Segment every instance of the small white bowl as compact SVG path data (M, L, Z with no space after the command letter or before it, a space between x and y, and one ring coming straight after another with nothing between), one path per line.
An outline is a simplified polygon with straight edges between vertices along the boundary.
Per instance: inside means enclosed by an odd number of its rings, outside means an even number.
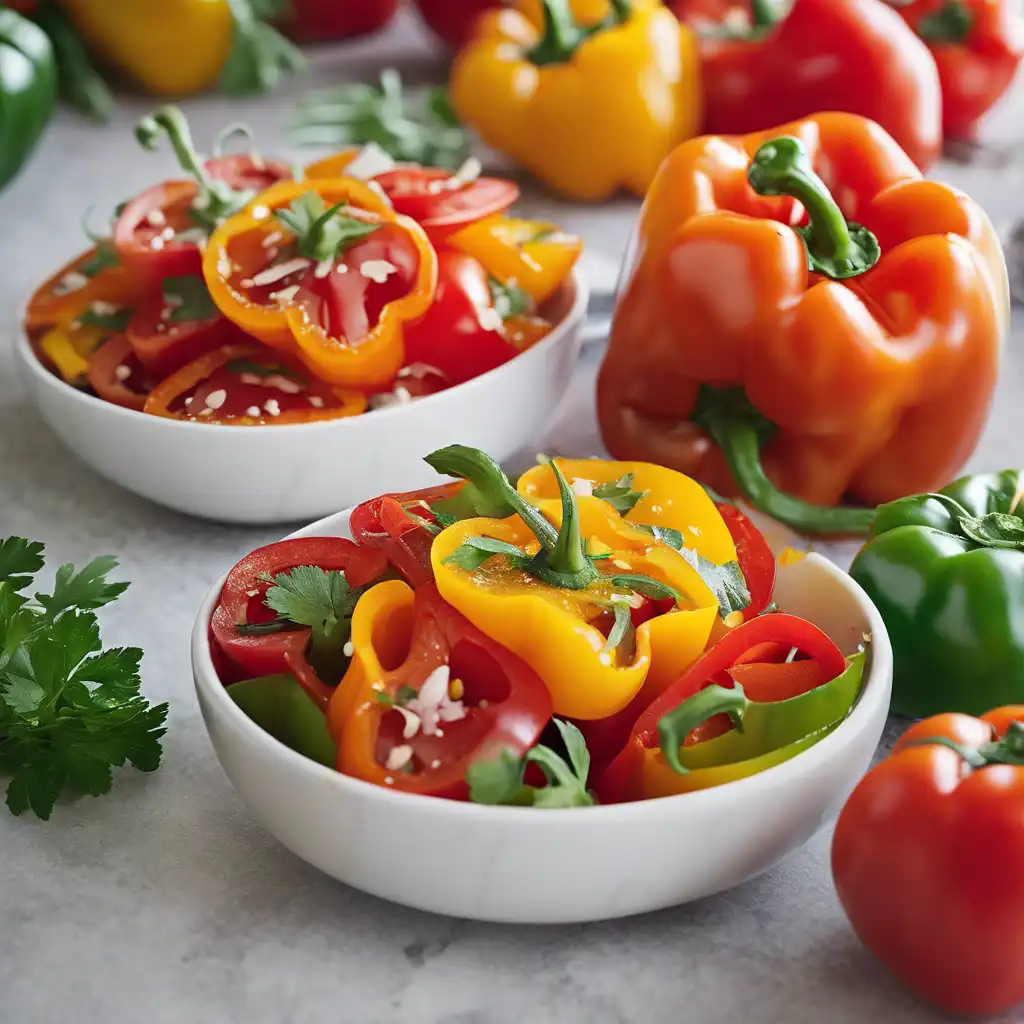
M19 327L17 346L26 382L48 424L75 454L100 474L143 497L185 513L221 521L254 524L300 521L322 516L383 492L412 489L436 481L436 473L421 460L425 454L454 442L484 449L502 463L541 439L545 426L568 387L580 348L589 292L584 279L576 274L553 301L552 317L557 325L543 341L495 370L438 394L352 418L301 425L234 427L192 423L147 415L110 404L66 384L41 363Z
M841 805L870 764L888 713L892 674L891 646L879 614L859 586L827 560L813 554L779 571L776 592L780 605L817 623L849 654L867 632L873 636L862 695L847 720L815 746L778 766L724 786L661 799L614 806L560 810L481 806L396 792L343 776L290 750L254 724L233 702L216 675L209 651L208 626L222 584L212 589L200 610L192 637L193 673L201 710L218 757L232 784L257 819L290 850L324 872L360 890L411 907L464 918L514 923L568 923L613 918L680 904L730 888L767 869L805 842ZM348 536L348 511L314 524L293 536Z

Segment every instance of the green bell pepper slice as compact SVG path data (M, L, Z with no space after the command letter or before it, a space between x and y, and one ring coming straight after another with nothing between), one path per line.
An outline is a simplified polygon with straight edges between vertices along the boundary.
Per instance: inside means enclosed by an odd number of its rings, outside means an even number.
M938 493L906 497L879 507L869 539L852 562L850 573L876 605L886 625L894 653L893 713L912 718L953 711L978 716L998 706L1024 703L1024 508L1020 504L1024 475L1017 469L961 478Z
M289 674L276 674L235 683L227 686L227 693L248 717L272 736L291 749L313 760L332 768L336 766L337 754L334 742L329 733L326 717L296 680Z
M37 25L8 8L0 7L0 189L14 178L36 145L53 111L56 102L58 83L56 64L52 46L48 37Z
M799 753L808 737L822 737L846 717L860 693L864 669L864 652L859 652L848 659L847 667L839 676L803 694L783 701L762 703L748 700L740 684L728 689L714 683L690 697L660 719L658 727L661 748L667 764L678 774L766 758L764 768ZM682 745L690 732L709 718L722 712L729 715L735 728L716 738L689 746ZM795 749L776 760L767 756L795 745Z

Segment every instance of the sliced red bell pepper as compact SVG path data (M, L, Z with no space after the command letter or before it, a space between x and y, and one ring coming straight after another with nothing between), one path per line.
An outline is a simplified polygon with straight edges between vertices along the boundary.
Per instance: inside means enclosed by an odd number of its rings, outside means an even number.
M844 671L846 662L838 647L823 631L807 620L783 613L772 613L745 622L725 635L657 698L636 720L627 744L597 780L597 789L603 803L642 798L640 790L643 759L659 749L658 722L685 700L712 683L732 687L733 681L727 673L754 667L744 662L737 668L737 663L756 646L771 642L795 648L819 668L818 681L832 679ZM811 673L799 663L792 662L783 673L748 673L748 699L759 702L777 701L779 692L788 691L788 696L796 696L811 680ZM730 726L716 717L696 730L686 742L702 742L722 733Z
M327 571L335 570L343 573L348 584L353 589L366 586L383 575L388 565L382 551L361 547L344 538L318 537L282 541L256 550L237 563L228 574L211 620L211 643L233 666L233 678L221 678L225 684L248 678L291 672L321 708L325 708L334 688L321 680L306 657L313 631L309 628L286 628L264 633L240 632L238 628L273 623L276 614L265 604L266 593L277 575L291 572L296 566L313 565Z
M773 594L776 571L775 557L767 541L751 520L734 505L727 502L716 502L716 506L726 525L736 547L737 557L750 597L750 604L743 610L744 619L753 619L770 604Z
M155 383L155 378L138 360L125 334L117 334L102 344L89 359L87 378L89 385L99 398L125 408L142 411L147 400L147 396Z
M356 542L362 545L382 549L393 566L411 586L420 587L433 581L430 553L433 537L431 530L416 519L432 524L436 518L430 507L430 502L453 496L463 485L459 482L408 492L391 494L372 499L357 506L351 514L349 527Z
M245 338L217 309L201 276L190 275L182 278L167 277L158 288L153 288L137 306L126 333L133 350L144 366L161 375L169 375L205 353L234 341L241 341Z
M333 734L338 738L338 771L395 790L460 800L468 800L467 770L472 763L507 751L520 758L536 743L551 715L551 699L542 681L524 662L480 631L441 598L433 583L413 591L401 581L388 581L368 590L356 608L352 625L353 661L332 700L329 715Z

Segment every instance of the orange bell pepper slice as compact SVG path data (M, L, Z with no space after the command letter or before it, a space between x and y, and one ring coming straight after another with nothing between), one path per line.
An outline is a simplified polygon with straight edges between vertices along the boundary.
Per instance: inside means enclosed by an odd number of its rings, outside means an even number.
M343 418L360 414L365 410L366 400L363 394L331 387L308 377L294 361L282 360L279 353L254 345L226 345L204 354L163 380L147 397L143 411L149 414L174 419L235 426L281 425L307 423Z
M572 271L583 249L583 243L579 237L563 232L553 224L501 216L492 216L465 227L449 237L448 244L477 259L492 276L505 283L513 283L528 293L535 302L542 303L551 297Z
M433 300L437 277L437 255L423 229L413 220L394 214L385 199L356 179L327 179L315 181L281 183L263 192L248 208L223 222L211 237L203 259L203 273L214 301L223 314L250 335L272 347L296 354L318 377L331 384L363 388L388 385L404 362L403 323L423 316Z

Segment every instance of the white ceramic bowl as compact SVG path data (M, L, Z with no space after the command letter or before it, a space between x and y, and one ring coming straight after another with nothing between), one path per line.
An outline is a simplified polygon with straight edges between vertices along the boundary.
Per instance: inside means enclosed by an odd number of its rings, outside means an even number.
M481 806L400 793L343 776L290 750L254 724L232 701L215 674L208 646L208 625L221 585L214 586L199 612L192 640L193 672L202 713L216 752L232 784L257 819L290 850L324 872L365 892L416 908L460 917L499 922L566 923L612 918L683 903L732 887L767 869L804 842L835 812L868 767L886 720L891 690L892 652L882 620L860 586L825 559L813 554L779 572L776 597L787 610L807 617L827 631L847 654L855 650L865 631L873 635L863 693L848 719L818 744L781 765L725 786L657 800L614 806L560 810ZM294 536L348 536L346 511L308 527Z
M567 389L580 347L589 293L584 279L576 274L553 302L549 315L558 325L538 344L501 367L442 393L354 418L311 424L242 428L193 423L151 416L110 404L67 385L42 365L19 328L17 347L26 382L48 424L74 453L100 474L143 497L185 513L218 520L250 524L299 521L322 516L383 492L412 489L433 482L437 475L421 460L427 453L454 442L480 447L502 463L541 439L547 422Z

